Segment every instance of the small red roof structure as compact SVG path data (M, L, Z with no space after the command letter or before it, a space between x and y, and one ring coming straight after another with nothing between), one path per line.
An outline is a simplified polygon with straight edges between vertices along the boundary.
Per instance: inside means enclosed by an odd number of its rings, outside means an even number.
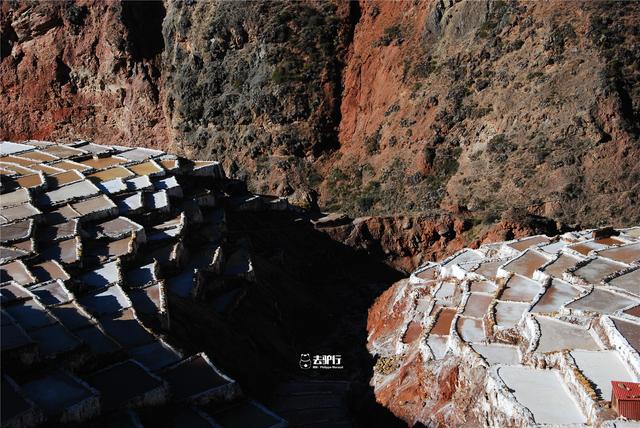
M613 409L616 410L619 415L628 419L636 420L640 420L640 383L621 381L612 381L612 396L611 401Z

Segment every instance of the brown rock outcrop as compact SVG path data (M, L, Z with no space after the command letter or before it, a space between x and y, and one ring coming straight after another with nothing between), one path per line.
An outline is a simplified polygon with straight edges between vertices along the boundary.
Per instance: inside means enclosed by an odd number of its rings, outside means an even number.
M318 193L318 205L355 216L421 212L458 205L477 219L499 218L510 206L569 224L598 225L602 223L627 224L638 222L639 133L638 26L640 11L639 3L482 1L324 2L285 3L267 2L100 2L81 0L73 2L4 2L1 7L0 104L0 139L83 138L99 142L160 147L188 155L221 159L230 176L246 180L253 191L283 196Z

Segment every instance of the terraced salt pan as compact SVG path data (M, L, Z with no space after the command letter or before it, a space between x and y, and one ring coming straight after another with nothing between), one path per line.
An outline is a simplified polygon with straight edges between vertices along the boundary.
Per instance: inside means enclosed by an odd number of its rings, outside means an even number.
M0 266L0 282L15 281L17 284L25 286L33 283L37 280L35 278L28 269L21 261L17 260Z
M576 402L572 399L557 370L546 370L534 369L521 366L504 366L498 368L498 374L512 392L518 402L531 411L536 423L543 424L585 424L587 420L580 410Z
M636 243L601 251L599 255L615 260L626 263L631 263L640 260L640 243Z
M73 264L79 261L80 255L79 256L80 242L80 238L73 238L56 242L42 251L41 253L44 259L53 259L63 263L64 264Z
M638 318L640 318L640 305L636 306L635 306L624 311L624 313L632 316Z
M112 180L100 182L95 183L98 188L104 193L109 195L113 195L127 191L127 186L122 179L117 178Z
M60 158L66 158L83 155L85 155L88 153L86 151L68 146L55 144L53 145L49 145L45 147L41 148L42 151Z
M488 308L490 304L493 299L492 295L476 293L471 293L466 303L463 314L468 317L482 318L487 312Z
M608 285L616 287L624 290L630 293L640 296L640 268L630 272L623 275L617 277L608 282Z
M568 242L563 240L560 240L538 248L547 253L551 254L555 254L559 253L562 249L566 248L569 243Z
M510 302L498 301L495 307L495 315L497 326L502 329L514 327L526 311L529 305L525 303Z
M0 240L3 244L8 243L19 241L29 238L33 230L33 225L34 223L32 219L23 221L11 224L5 225L0 226Z
M554 278L549 286L541 298L534 306L531 312L544 313L558 312L561 306L573 300L580 295L581 290L563 281Z
M459 317L457 323L457 329L458 333L463 340L468 343L477 342L484 340L485 338L483 322L482 320L470 318L463 317Z
M544 243L548 243L550 240L550 238L543 236L535 236L527 238L509 244L508 246L519 251L523 251L531 247Z
M507 281L505 289L500 297L501 300L523 302L531 302L533 299L542 289L541 285L537 282L516 274L515 274Z
M493 344L481 344L477 343L470 346L477 352L491 365L502 364L515 365L519 364L519 355L516 346Z
M456 309L448 308L444 308L439 313L435 324L429 333L431 335L449 335L452 321L456 313Z
M19 189L12 192L5 193L1 195L0 200L0 208L4 209L8 207L18 206L27 203L31 200L29 191L26 189Z
M120 281L120 270L119 265L116 261L107 263L96 269L82 276L82 282L88 286L94 288L102 288Z
M571 268L575 267L578 262L582 260L582 259L575 256L563 253L554 261L543 269L543 273L544 272L553 277L558 278L562 278L564 273L568 271Z
M552 318L537 316L535 318L540 327L540 336L538 344L535 351L539 353L545 353L556 352L568 349L599 350L600 348L591 334L586 328L565 322Z
M549 261L547 258L537 251L528 250L521 256L504 266L504 270L522 275L523 276L531 278L536 270Z
M0 212L0 224L4 224L12 222L18 220L23 220L35 217L42 213L30 203L26 203L24 204L8 208L3 208Z
M35 149L35 146L29 145L19 143L15 143L6 141L2 141L0 144L0 154L4 155L13 154Z
M601 249L607 248L607 245L593 241L585 241L587 242L582 242L575 244L569 246L570 249L579 253L586 256L592 251L603 250Z
M138 176L133 178L126 180L125 185L126 183L128 191L148 191L153 190L153 184L148 176Z
M144 208L142 192L138 192L117 201L117 205L120 215L128 214L130 215L135 214L143 210Z
M42 204L55 205L82 198L82 199L99 194L100 193L99 189L88 180L77 182L72 184L66 185L55 190L47 192L42 196Z
M484 258L481 254L476 251L472 250L468 250L462 252L454 257L450 260L445 263L444 266L449 266L455 264L465 264L469 263L478 262Z
M49 176L48 180L50 183L51 188L57 188L73 183L84 180L85 176L81 173L75 170L71 170Z
M429 335L427 340L427 344L433 353L435 358L439 360L440 359L444 358L447 351L447 344L448 336L435 336Z
M128 169L124 167L120 166L116 166L111 168L107 169L88 175L87 177L91 180L101 182L108 181L120 178L121 179L131 177L136 175Z
M89 167L93 168L97 170L103 169L129 162L129 160L124 158L115 156L107 157L94 158L79 162Z
M590 261L573 272L574 275L581 278L590 283L599 283L608 276L624 269L628 266L621 263L610 261L599 257Z
M493 281L496 279L497 270L500 265L504 264L505 260L494 260L496 261L485 262L480 264L474 272L485 277L486 278Z
M121 153L117 156L123 157L131 161L143 161L149 159L153 157L159 156L165 154L162 151L144 148L136 148L131 150L129 150Z
M566 305L568 309L601 313L606 314L610 314L617 311L631 306L638 301L630 299L615 293L610 292L600 288L595 288L591 293L577 300Z
M129 169L138 175L143 176L151 176L158 175L164 173L164 169L155 162L150 160L150 161L145 162L129 166Z
M635 382L635 378L620 359L618 352L614 351L594 351L574 350L570 352L579 370L597 387L599 400L610 400L612 391L611 384L611 380Z
M453 282L446 281L448 282L443 282L439 288L436 292L434 297L440 305L445 306L450 306L454 304L453 299L456 289L457 285Z
M474 292L480 292L493 294L497 289L497 285L490 281L483 280L479 281L472 281L469 286L469 291Z
M640 323L631 322L618 318L611 318L616 328L629 344L633 348L640 354Z
M80 163L64 159L50 164L50 165L56 168L61 169L67 171L75 170L81 172L89 171L90 169L89 167Z

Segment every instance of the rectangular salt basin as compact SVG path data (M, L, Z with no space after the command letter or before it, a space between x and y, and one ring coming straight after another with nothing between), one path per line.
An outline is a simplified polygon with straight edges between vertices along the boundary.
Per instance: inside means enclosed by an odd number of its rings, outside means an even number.
M143 201L142 192L138 192L134 194L126 197L117 201L117 206L120 214L135 214L144 209Z
M600 250L608 247L604 244L593 241L585 241L587 242L582 242L575 244L569 246L570 249L579 253L583 255L588 255L591 251Z
M131 307L131 302L122 289L117 285L92 293L88 294L78 299L78 302L94 316L99 317L103 315L115 313Z
M567 308L574 310L593 312L609 314L633 305L637 301L596 287L591 293L577 300L566 305Z
M552 254L557 254L569 244L567 241L566 241L561 240L541 247L539 249L547 253Z
M573 272L574 275L579 277L590 283L598 283L613 273L617 272L626 268L626 264L611 261L598 257L590 261L586 264Z
M537 316L535 318L539 325L541 334L538 345L535 351L539 353L548 353L561 351L569 349L600 350L600 348L591 334L586 328L552 318Z
M99 170L104 169L122 164L128 162L127 159L115 156L110 156L112 157L107 157L93 158L80 162L81 163L89 167Z
M117 206L105 195L98 196L81 201L72 205L72 208L76 211L83 217L90 217L91 220L96 220L100 218L106 217L117 212Z
M508 246L519 251L523 251L531 247L544 243L548 243L550 240L550 238L543 236L534 236L532 237L526 238L519 241L508 244Z
M84 180L85 178L83 174L75 170L71 170L49 176L48 179L51 185L51 188L58 188L63 186L69 184Z
M148 193L143 195L145 207L150 210L167 210L169 207L169 200L166 191L162 190L157 192L152 193Z
M112 195L124 192L127 190L127 186L123 180L119 178L107 181L97 182L96 185L104 194Z
M153 189L153 184L148 176L138 176L133 178L126 180L125 185L126 183L128 191L144 191Z
M581 291L577 288L563 281L557 279L553 279L550 285L537 303L532 307L532 312L543 313L559 312L561 306L571 301L580 295Z
M518 402L530 410L537 424L585 424L587 420L570 394L557 370L546 370L536 369L520 366L506 366L498 368L497 373L511 391Z
M92 288L102 288L120 281L120 270L118 262L114 261L103 265L99 268L89 272L82 276L82 282Z
M612 392L611 380L635 382L637 381L621 360L617 351L594 351L574 350L570 352L579 370L597 387L599 400L610 400Z
M101 145L89 142L80 142L82 143L72 145L73 147L95 155L105 155L109 153L118 151L113 147L105 145Z
M428 333L431 335L449 335L452 322L454 317L456 313L456 309L450 308L445 308L440 311L437 317L437 319L430 332Z
M640 353L640 323L632 322L618 318L611 317L612 322L613 321L614 325L618 331L636 352Z
M134 176L133 172L126 168L121 166L118 166L107 169L88 175L87 177L97 182L101 182L108 181L120 178L120 179Z
M33 230L34 221L31 219L11 224L5 225L0 226L0 240L3 244L8 243L24 240L30 237Z
M516 274L515 274L507 281L505 289L500 297L501 300L523 302L531 302L538 293L542 291L541 285L537 282Z
M497 290L497 286L494 282L483 280L479 281L472 281L469 286L469 291L474 292L480 292L493 294Z
M139 163L140 164L130 165L128 168L136 174L140 176L153 176L165 173L164 172L164 169L155 162L151 160L150 161Z
M2 208L0 211L0 224L4 224L9 223L16 220L21 220L31 218L41 214L39 210L30 203L26 203L24 204L8 208Z
M564 273L566 272L571 268L575 267L577 263L583 259L575 256L562 253L564 254L560 254L558 258L550 264L544 268L543 272L553 277L558 278L562 278Z
M459 317L457 323L457 330L459 334L463 341L468 342L479 342L485 339L483 321L478 319Z
M57 168L62 169L66 171L75 170L82 172L90 170L90 168L83 164L65 159L51 164L49 165Z
M126 272L124 276L124 280L129 287L141 287L153 282L157 281L156 272L158 271L158 267L157 262L154 262L141 266L133 267Z
M497 326L502 329L514 327L522 317L529 305L526 303L508 302L498 301L495 307L495 315Z
M41 254L43 259L51 260L52 259L59 261L65 264L72 264L78 261L80 257L79 253L80 245L80 238L71 238L73 239L64 240L57 242L43 250Z
M0 208L4 208L21 205L27 203L31 200L29 191L26 189L18 189L14 191L0 195Z
M531 278L536 270L549 261L549 260L540 253L532 250L527 250L523 255L508 263L503 269L510 272L516 273Z
M13 154L35 149L35 146L29 145L19 143L15 143L6 141L2 141L0 144L0 154L4 155Z
M640 260L640 243L634 243L634 244L609 249L602 251L598 255L622 262L627 263L631 263Z
M480 264L478 268L474 272L481 275L490 280L495 281L497 272L499 266L505 263L506 260L496 260L494 261L484 262Z
M72 184L66 185L55 190L45 193L41 199L41 203L49 205L55 205L71 201L77 199L85 198L99 194L100 192L98 188L88 180L84 180Z
M64 145L53 144L55 145L50 145L40 149L47 153L51 154L60 158L66 158L88 154L83 150Z
M609 281L608 285L619 288L640 297L640 268L630 272L623 275L617 277Z
M463 314L468 317L482 318L487 312L488 307L493 299L492 295L476 293L471 293L467 300L464 310Z
M97 413L99 406L97 394L86 385L70 374L58 370L50 372L44 377L33 380L22 386L24 393L50 416L55 416L73 407L81 404L85 404L85 410L90 416Z
M162 151L144 148L134 148L134 149L120 153L118 156L123 157L131 161L143 161L153 157L155 157L165 154Z
M455 264L466 264L475 262L479 262L484 259L484 256L480 253L476 251L472 250L465 250L460 253L444 264L444 266L449 266Z
M472 348L482 356L490 365L501 364L515 365L519 363L520 358L516 347L508 345L488 344L472 344Z
M181 187L174 176L172 176L167 178L161 179L155 182L154 185L156 190L166 190L170 197L183 197L183 192Z
M61 281L51 281L33 286L29 289L33 294L37 296L41 303L48 306L51 305L56 305L69 302L73 299L73 295L69 292Z

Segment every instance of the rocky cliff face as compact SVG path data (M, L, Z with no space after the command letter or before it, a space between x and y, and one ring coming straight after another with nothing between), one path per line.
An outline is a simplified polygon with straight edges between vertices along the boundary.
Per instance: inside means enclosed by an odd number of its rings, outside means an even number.
M466 213L490 225L509 207L573 224L632 223L640 218L638 199L639 165L639 4L491 1L456 2L440 0L419 2L304 3L136 2L3 3L1 20L0 107L5 118L0 125L0 138L62 138L70 135L102 142L158 146L188 155L221 158L229 174L247 180L253 191L286 195L306 203L318 193L321 206L360 215L423 211L435 208Z

